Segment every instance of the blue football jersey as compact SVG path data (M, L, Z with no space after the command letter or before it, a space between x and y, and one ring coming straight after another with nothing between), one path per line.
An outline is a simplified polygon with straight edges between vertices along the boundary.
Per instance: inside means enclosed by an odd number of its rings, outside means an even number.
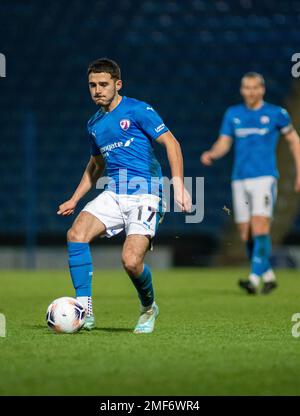
M228 108L224 116L220 131L220 135L226 135L231 137L234 142L234 163L232 175L232 180L251 178L263 176L270 176L279 177L276 160L276 151L279 135L288 131L291 127L291 120L289 114L284 108L264 102L262 106L256 110L249 109L245 104L236 105Z
M162 134L169 131L158 114L149 104L129 97L123 96L119 104L111 112L103 112L101 108L88 122L88 132L91 144L91 154L95 156L101 154L105 160L107 177L109 177L109 182L106 188L119 194L150 193L160 196L162 188L160 182L162 175L161 167L154 154L153 145L154 141Z

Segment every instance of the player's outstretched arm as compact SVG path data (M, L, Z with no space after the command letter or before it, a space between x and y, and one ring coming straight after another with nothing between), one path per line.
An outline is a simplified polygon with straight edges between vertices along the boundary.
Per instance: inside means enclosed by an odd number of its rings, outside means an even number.
M293 127L290 131L285 134L284 135L285 139L288 141L290 150L294 159L296 170L296 175L295 184L294 188L296 192L300 192L300 140L299 136L297 132Z
M184 171L183 164L183 158L181 148L179 143L170 131L163 133L163 134L157 138L157 142L164 146L166 149L171 171L173 181L174 193L175 202L176 202L183 212L189 212L191 209L191 198L189 194L184 185L183 172Z
M213 164L214 160L220 159L228 153L232 145L232 140L231 136L221 135L213 145L210 150L203 152L200 157L200 160L204 165L209 166Z
M80 199L88 192L101 176L103 173L105 165L103 158L100 154L99 156L91 156L89 161L84 172L81 180L79 184L71 198L67 201L61 204L57 212L58 215L68 216L74 213L76 206Z

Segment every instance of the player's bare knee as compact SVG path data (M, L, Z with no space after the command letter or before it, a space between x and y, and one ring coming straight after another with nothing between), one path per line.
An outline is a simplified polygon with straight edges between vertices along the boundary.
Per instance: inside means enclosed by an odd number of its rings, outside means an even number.
M125 259L123 258L122 260L123 266L127 273L131 276L136 276L137 274L137 263L133 260Z
M243 243L246 243L248 240L248 231L247 233L243 232L245 233L240 233L240 238Z
M253 236L266 235L267 235L271 232L270 231L269 227L257 227L255 228L254 228L252 232Z
M122 259L123 266L126 271L128 274L128 275L136 277L140 275L142 271L142 265L138 258L134 256L130 255L130 256L125 255Z
M254 236L259 235L269 234L270 232L270 219L267 217L253 217L251 226L252 230L252 233Z
M72 227L68 230L67 235L67 241L70 242L89 242L85 233L80 230L76 229L76 227Z

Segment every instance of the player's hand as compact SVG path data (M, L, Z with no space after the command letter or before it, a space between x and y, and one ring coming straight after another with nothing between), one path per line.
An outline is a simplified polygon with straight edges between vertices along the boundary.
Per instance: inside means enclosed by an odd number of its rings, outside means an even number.
M205 153L204 151L200 157L200 160L204 165L209 166L213 164L214 160L210 151L205 151Z
M58 215L67 216L71 215L74 213L77 203L71 199L61 204L57 212Z
M190 212L192 207L192 201L189 192L182 186L183 187L174 188L174 198L177 205L178 205L182 212Z
M295 192L300 192L300 176L297 176L295 181L294 188Z

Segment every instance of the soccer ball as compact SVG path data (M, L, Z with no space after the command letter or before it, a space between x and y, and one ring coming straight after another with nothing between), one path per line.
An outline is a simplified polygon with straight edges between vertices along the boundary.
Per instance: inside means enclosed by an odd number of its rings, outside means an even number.
M52 330L57 333L73 333L79 331L82 327L85 321L86 315L86 311L83 305L77 300L73 298L69 297L62 297L53 301L49 306L47 310L46 316L46 320L48 327Z

